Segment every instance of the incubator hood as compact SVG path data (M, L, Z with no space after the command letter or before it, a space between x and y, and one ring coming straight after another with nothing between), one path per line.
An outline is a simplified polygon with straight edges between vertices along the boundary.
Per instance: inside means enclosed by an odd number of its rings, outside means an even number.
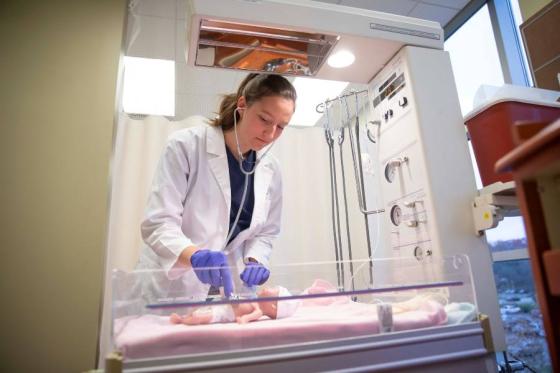
M187 18L188 30L186 50L186 58L189 65L304 76L358 83L368 83L393 55L405 45L412 45L443 50L443 31L438 23L385 13L311 1L279 0L192 0L187 3ZM340 51L350 51L355 57L355 63L345 68L333 68L326 62L328 57Z

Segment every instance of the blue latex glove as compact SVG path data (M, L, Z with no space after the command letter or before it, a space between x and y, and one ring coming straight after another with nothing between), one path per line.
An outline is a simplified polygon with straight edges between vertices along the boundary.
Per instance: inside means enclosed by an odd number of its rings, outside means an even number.
M224 287L224 295L229 298L233 291L233 286L232 277L228 266L226 257L224 253L210 250L199 250L192 255L190 260L193 269L197 277L202 283L209 284L215 287Z
M270 274L269 270L261 264L256 262L249 262L240 276L241 280L248 286L261 285L265 283L268 279Z

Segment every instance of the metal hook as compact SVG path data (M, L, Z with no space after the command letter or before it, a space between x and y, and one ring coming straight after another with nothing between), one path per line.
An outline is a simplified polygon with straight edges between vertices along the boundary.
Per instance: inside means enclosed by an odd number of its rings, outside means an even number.
M326 128L325 129L325 135L326 141L329 147L332 147L333 143L334 143L334 139L332 135L330 130Z
M368 91L366 88L365 90L357 91L353 91L353 90L346 94L337 97L331 100L327 99L323 102L319 103L316 107L316 111L321 114L325 113L324 112L324 109L320 109L321 107L325 108L328 104L340 99L344 98L345 99L348 97L353 95L356 96L361 93L367 93Z
M334 143L334 132L331 127L329 112L327 102L325 101L324 105L325 109L325 113L327 124L326 122L325 130L325 134L327 143L329 147L332 147Z
M376 139L375 139L374 135L372 135L370 130L368 128L366 132L368 138L370 141L371 142L375 144L376 143Z
M337 136L338 142L337 140L339 147L344 141L345 136L344 133L344 127L343 127L339 129L339 136Z
M341 99L344 98L344 106L346 111L347 119L348 124L350 121L350 115L349 108L347 100L347 96L343 96L345 97L341 97Z
M359 98L357 93L355 94L356 108L356 115L358 118L359 114Z
M371 133L370 129L366 127L367 131L366 133L368 138L372 143L376 143L376 141L375 136ZM380 126L381 124L381 122L377 120L373 121L368 121L369 124Z

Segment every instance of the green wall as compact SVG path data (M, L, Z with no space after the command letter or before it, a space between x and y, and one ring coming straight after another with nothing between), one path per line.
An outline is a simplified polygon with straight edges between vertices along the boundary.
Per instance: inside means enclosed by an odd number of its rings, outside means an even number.
M0 372L79 372L95 367L108 212L109 168L112 148L117 78L126 10L126 0L64 0L42 1L2 0L0 4L0 115L1 235L2 344L0 359Z
M518 0L523 20L527 20L529 18L541 9L546 5L552 1L550 0Z

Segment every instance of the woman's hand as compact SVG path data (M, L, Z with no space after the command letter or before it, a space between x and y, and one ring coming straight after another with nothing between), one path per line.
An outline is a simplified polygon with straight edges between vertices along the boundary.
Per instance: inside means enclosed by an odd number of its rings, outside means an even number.
M224 295L228 298L230 297L233 291L233 286L232 277L230 272L225 254L222 252L207 250L196 250L190 257L190 263L197 277L202 283L209 284L215 287L224 287Z
M240 276L241 280L248 286L261 285L265 283L268 279L270 275L270 271L260 263L253 261L249 261Z

